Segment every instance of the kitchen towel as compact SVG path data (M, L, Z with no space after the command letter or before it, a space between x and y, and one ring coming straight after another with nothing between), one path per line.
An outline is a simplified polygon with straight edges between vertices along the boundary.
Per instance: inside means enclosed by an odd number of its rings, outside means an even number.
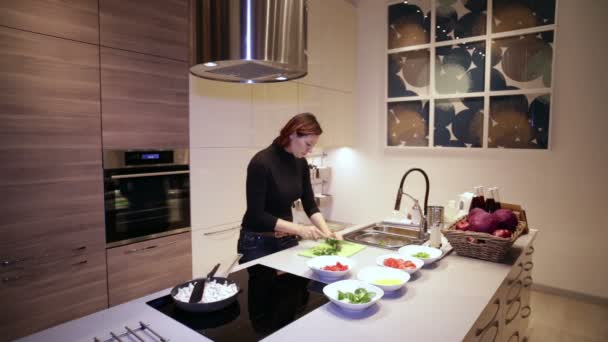
M337 254L338 256L349 257L353 255L366 248L366 246L346 241L342 241L342 246L341 250ZM299 252L298 255L306 257L316 257L313 252L314 249L320 246L324 247L328 247L330 246L323 242L313 247L303 251Z

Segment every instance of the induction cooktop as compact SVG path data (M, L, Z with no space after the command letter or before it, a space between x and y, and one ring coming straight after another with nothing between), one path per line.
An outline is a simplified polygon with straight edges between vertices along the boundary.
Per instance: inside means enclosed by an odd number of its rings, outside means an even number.
M323 295L322 290L325 284L289 273L282 272L270 267L261 265L254 266L232 273L227 277L236 281L241 290L235 302L229 306L219 311L206 313L191 313L182 310L175 305L170 294L147 302L148 305L210 339L217 342L226 341L259 341L326 303L328 299Z

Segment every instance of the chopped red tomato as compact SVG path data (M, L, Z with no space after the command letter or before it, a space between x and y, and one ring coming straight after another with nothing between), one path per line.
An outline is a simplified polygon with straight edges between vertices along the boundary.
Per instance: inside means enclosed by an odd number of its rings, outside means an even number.
M408 260L399 259L395 258L388 258L384 260L384 265L390 267L400 269L415 269L416 265L412 262Z
M329 265L322 268L323 270L330 271L344 271L348 270L348 266L346 265L344 265L339 262L338 262L334 265Z

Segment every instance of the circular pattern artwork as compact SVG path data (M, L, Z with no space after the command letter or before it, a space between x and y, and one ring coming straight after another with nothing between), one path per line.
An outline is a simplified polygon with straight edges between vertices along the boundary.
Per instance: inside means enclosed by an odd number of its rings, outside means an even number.
M540 95L526 95L498 96L490 98L490 119L488 141L488 146L498 148L511 148L544 149L548 148L549 117L550 107L550 97L547 93Z
M552 67L554 51L556 0L410 0L388 5L388 15L387 112L387 146L426 146L460 148L492 148L547 149L549 145L550 101L552 85ZM535 28L534 33L521 34L522 29ZM501 33L499 38L488 39L490 33ZM488 11L490 4L492 8L491 18Z
M484 35L486 34L486 10L487 4L486 0L455 0L453 1L437 1L436 14L436 41L441 41L454 40Z
M419 96L428 94L429 78L429 65L430 53L428 49L420 50L397 53L388 55L388 97L400 97Z
M492 28L493 32L503 32L528 28L539 26L554 24L555 20L555 0L493 0L493 9Z
M543 35L540 33L498 39L492 40L492 63L495 69L499 71L506 84L501 82L491 84L491 90L505 90L505 86L514 86L520 89L530 89L550 87L553 50L552 44L552 35ZM493 54L496 49L498 54Z
M396 102L388 103L387 108L387 146L428 146L428 134L429 130L428 121L428 108L427 101L423 102L419 101L410 101L406 102Z
M416 45L425 44L430 42L430 20L427 20L428 16L425 12L423 7L414 4L414 0L407 3L400 3L389 6L388 15L388 22L389 26L388 35L388 45L389 49L397 48Z
M483 97L466 98L467 105L464 99L435 100L434 142L434 146L451 147L467 147L478 148L482 147L483 133Z

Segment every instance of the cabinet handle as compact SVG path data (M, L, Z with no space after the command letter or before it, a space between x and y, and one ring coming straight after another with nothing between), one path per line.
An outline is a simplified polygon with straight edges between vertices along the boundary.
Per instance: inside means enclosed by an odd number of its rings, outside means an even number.
M514 296L509 297L510 289L514 288L512 287L510 288L507 294L507 305L511 305L511 303L517 300L520 295L521 292L523 287L523 283L521 280L517 280L517 281L515 284L516 287L517 285L517 291Z
M533 280L531 276L525 276L523 280L523 286L527 288L531 286L533 282Z
M168 175L189 174L189 171L185 170L183 171L174 171L160 172L140 173L136 174L118 175L114 175L110 177L110 178L114 180L117 179L124 179L142 177L163 176Z
M88 260L83 260L72 264L72 266L78 266L83 265L88 263Z
M2 282L6 283L15 281L21 279L21 277L19 276L14 276L12 277L6 277L2 278Z
M530 261L526 262L523 266L523 270L528 271L532 270L534 265L532 261Z
M506 325L508 325L516 319L520 312L522 308L521 307L522 303L521 302L521 297L518 297L514 302L518 304L517 310L513 316L511 317L507 317L505 321L506 323ZM508 314L512 306L510 304L507 310L507 314Z
M240 226L237 226L233 227L220 230L210 232L206 232L202 234L205 236L209 236L213 235L230 231L234 230L239 229L242 227Z
M136 249L132 249L125 251L125 254L129 254L146 251L146 250L153 249L158 247L158 245L150 245L152 246L148 246Z
M525 306L521 309L522 315L521 313L521 318L525 319L529 317L531 315L531 311L532 311L530 306L528 305L526 306ZM524 310L528 312L526 313L524 313Z
M533 254L535 250L533 246L529 246L527 251L526 251L525 255L529 255Z
M497 316L500 311L500 299L496 298L494 302L492 303L496 305L496 310L493 316L490 320L488 324L482 328L478 328L476 332L476 336L480 336L484 331L488 329L493 325L498 325L498 321L496 320Z
M177 241L173 241L162 245L153 245L147 246L140 248L132 249L124 251L125 254L130 254L134 253L143 252L160 247L164 247L177 243Z
M32 275L26 274L24 275L17 275L10 277L3 277L2 280L3 283L9 283L17 281L31 276Z
M520 336L518 331L514 332L508 339L507 342L513 342L513 337L516 337L517 338L516 342L519 342Z
M495 327L495 333L491 341L491 342L495 342L497 337L498 337L499 327L499 323L497 320L490 322L487 326L482 329L478 330L478 332L475 336L480 337L479 340L482 340L483 336L488 331L492 328Z
M517 275L518 276L512 277L514 278L508 281L508 285L510 286L520 277L524 270L524 266L522 262L521 262L517 264L517 268L518 266L520 269Z
M7 259L2 261L1 264L4 267L8 267L27 260L27 258L17 258L13 259Z

